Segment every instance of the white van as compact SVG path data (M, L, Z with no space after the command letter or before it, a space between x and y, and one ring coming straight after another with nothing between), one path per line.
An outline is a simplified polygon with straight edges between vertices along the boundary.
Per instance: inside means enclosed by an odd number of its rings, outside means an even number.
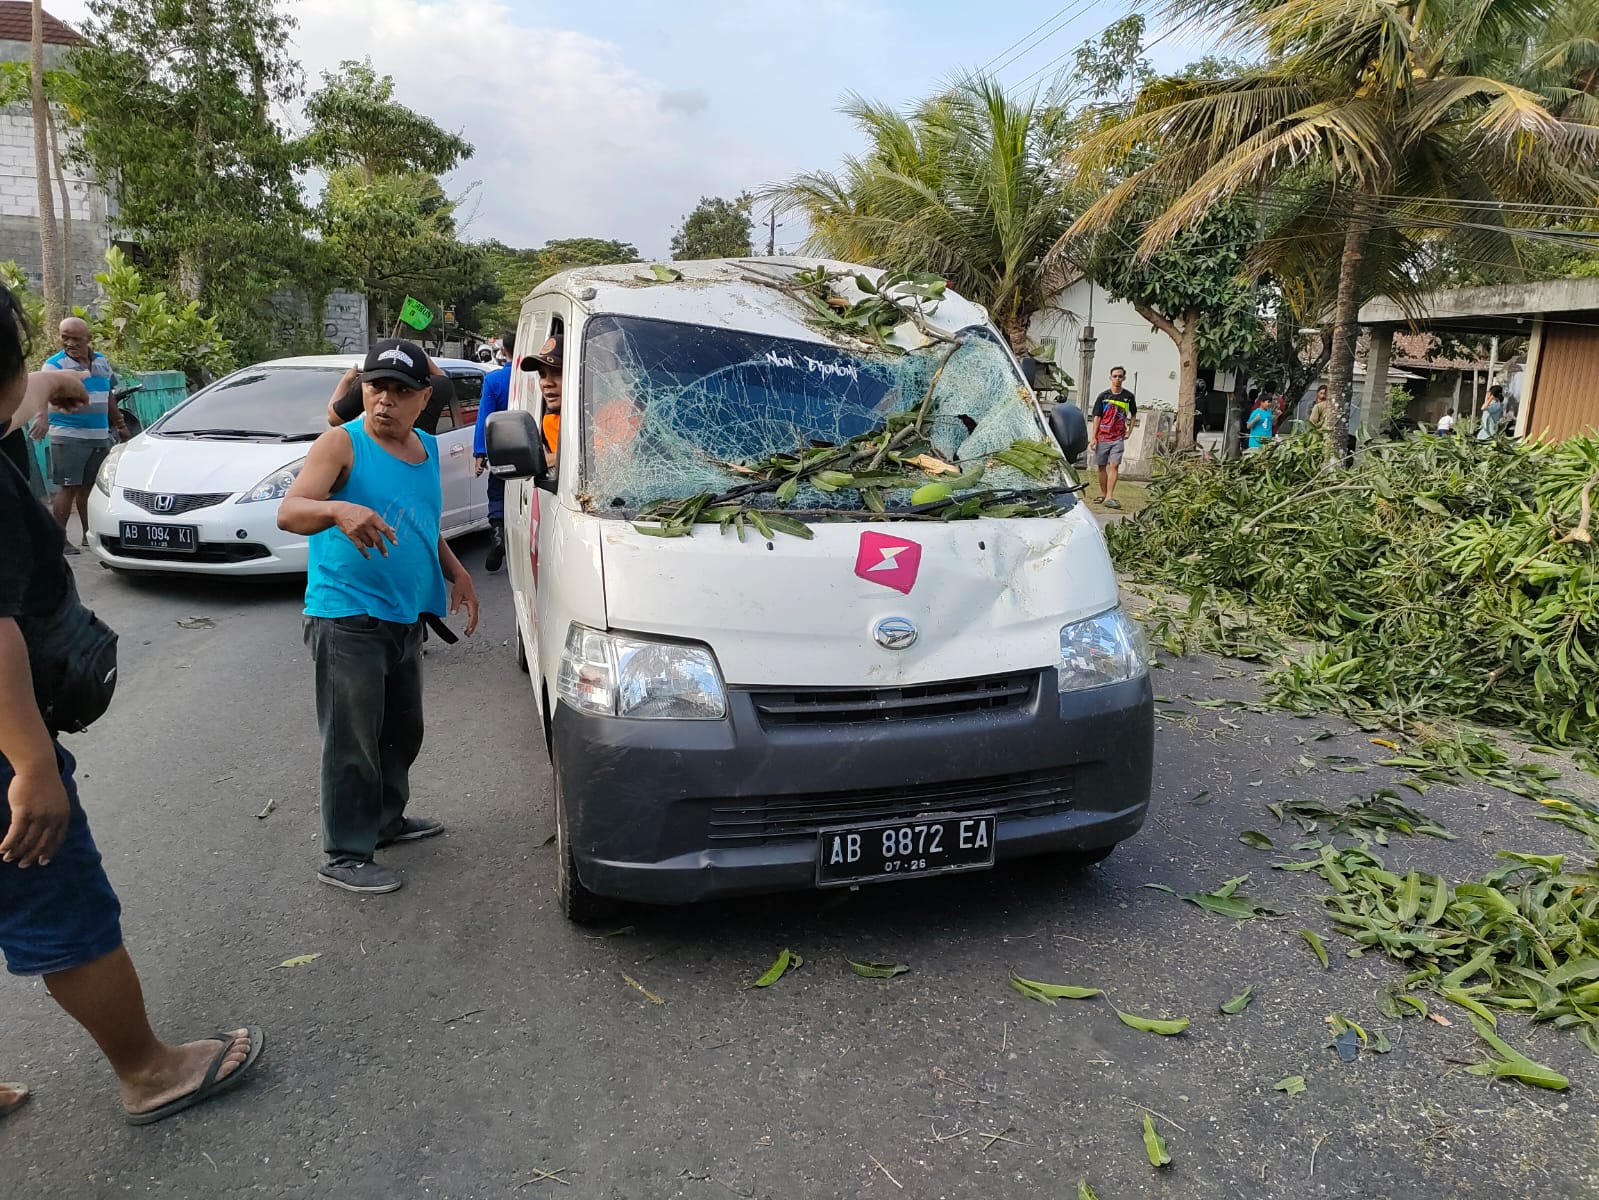
M603 920L621 899L665 904L765 891L842 886L990 867L999 859L1050 852L1073 864L1098 861L1142 826L1150 796L1154 712L1143 637L1122 610L1105 545L1067 467L1087 443L1081 414L1061 405L1047 422L984 310L929 281L814 259L771 259L577 268L545 281L522 305L509 410L488 419L490 469L506 482L507 551L515 600L518 660L530 676L554 770L560 903L571 920ZM555 470L547 469L538 370L555 337L563 347L562 404Z

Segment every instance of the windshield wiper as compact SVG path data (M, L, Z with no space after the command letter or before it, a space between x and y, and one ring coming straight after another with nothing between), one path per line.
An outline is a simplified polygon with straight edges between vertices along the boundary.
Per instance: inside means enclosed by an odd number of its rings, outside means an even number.
M262 438L280 441L284 436L281 432L250 429L227 428L209 428L184 431L188 436L204 438L251 439Z
M314 441L321 436L321 432L306 432L304 433L289 433L276 436L278 441L287 443L298 442Z

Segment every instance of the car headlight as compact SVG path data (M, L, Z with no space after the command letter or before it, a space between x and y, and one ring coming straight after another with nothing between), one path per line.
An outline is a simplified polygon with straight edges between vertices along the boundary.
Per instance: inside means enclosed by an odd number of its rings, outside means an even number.
M1142 630L1119 606L1096 616L1064 626L1060 633L1059 692L1064 693L1084 690L1137 678L1147 673L1149 666L1148 650Z
M109 498L114 486L118 463L126 448L126 443L120 443L111 448L101 465L95 480L95 488Z
M714 720L726 716L726 694L714 658L707 647L623 637L573 624L569 631L557 680L558 696L578 710L599 715L647 719Z
M295 481L304 465L305 460L301 459L266 477L239 498L235 503L245 503L281 500Z

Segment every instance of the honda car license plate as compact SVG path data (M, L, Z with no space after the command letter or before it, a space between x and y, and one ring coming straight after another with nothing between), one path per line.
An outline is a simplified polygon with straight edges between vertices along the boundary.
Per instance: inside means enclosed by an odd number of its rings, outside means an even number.
M995 817L991 815L971 816L929 816L894 822L832 828L820 832L817 877L818 886L852 884L991 867L995 858Z
M120 539L124 547L182 553L195 553L198 549L197 527L190 525L168 525L125 521L120 523Z

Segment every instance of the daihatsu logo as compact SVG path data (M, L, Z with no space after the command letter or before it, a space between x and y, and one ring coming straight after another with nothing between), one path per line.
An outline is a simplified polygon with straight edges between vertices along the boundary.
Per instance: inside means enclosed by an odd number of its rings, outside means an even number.
M906 650L917 641L919 634L916 626L909 619L901 617L891 617L880 620L874 629L874 638L884 648L890 650Z

